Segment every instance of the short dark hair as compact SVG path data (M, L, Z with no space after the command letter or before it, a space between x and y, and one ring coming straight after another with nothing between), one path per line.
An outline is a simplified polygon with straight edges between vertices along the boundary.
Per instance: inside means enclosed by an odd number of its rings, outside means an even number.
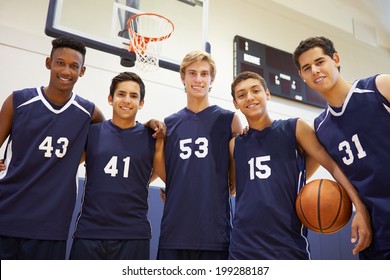
M300 70L299 59L300 56L305 52L313 48L318 47L322 49L325 55L327 55L332 58L333 58L333 54L338 52L335 49L333 42L329 39L325 37L321 36L317 36L319 37L312 37L308 38L305 40L301 41L295 50L293 54L293 59L294 63L298 69L299 70ZM340 71L340 67L338 67L339 72Z
M131 72L122 72L113 78L110 87L110 96L113 97L116 89L119 83L125 81L132 81L137 82L140 88L140 101L144 100L145 94L145 87L144 83L140 77L135 73Z
M235 99L235 87L241 82L248 79L254 79L259 80L265 91L266 89L267 91L268 87L267 84L264 78L260 75L254 72L249 71L245 71L240 73L235 77L235 78L232 84L231 85L231 94L233 98L234 101Z
M75 38L64 36L62 36L57 38L52 41L52 48L51 52L50 57L52 57L55 50L61 48L69 48L77 51L82 54L83 58L83 64L85 60L86 50L85 44L82 41L74 39Z

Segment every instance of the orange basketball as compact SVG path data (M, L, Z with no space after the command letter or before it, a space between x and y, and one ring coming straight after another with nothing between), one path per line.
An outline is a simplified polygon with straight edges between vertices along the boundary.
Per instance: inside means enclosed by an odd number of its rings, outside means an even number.
M324 234L330 234L338 231L344 227L348 222L352 213L352 204L350 199L344 188L339 185L334 181L325 179L318 179L310 182L305 185L298 194L295 207L298 216L304 226L313 231Z

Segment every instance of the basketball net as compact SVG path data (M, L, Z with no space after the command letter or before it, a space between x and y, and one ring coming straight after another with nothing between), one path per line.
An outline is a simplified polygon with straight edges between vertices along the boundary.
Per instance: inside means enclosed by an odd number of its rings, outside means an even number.
M135 52L136 56L136 67L144 72L159 70L159 58L162 48L162 42L166 39L168 39L174 30L174 24L168 19L161 15L153 13L140 13L142 14L137 14L129 18L127 22L127 28L129 32L130 40L130 45L129 50Z

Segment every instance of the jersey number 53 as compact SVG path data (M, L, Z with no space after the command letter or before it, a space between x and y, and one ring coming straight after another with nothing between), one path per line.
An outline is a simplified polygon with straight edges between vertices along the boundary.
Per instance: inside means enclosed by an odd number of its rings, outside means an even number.
M204 158L207 156L208 152L208 139L204 137L199 137L193 142L197 145L194 152L195 156L199 158ZM183 159L187 159L191 156L193 151L191 147L190 146L193 141L192 137L187 139L181 139L179 143L181 152L179 156Z

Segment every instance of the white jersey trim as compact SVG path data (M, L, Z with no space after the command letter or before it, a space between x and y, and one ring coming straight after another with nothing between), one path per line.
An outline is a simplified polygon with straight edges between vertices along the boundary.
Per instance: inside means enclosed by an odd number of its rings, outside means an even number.
M326 115L322 121L323 122L319 123L318 127L317 127L316 131L318 131L323 123L327 118L329 114L329 110L330 108L329 105L326 111Z
M24 103L23 103L16 108L19 108L35 102L40 100L40 97L38 96L35 97L29 100Z
M356 88L356 86L359 80L358 80L354 82L351 88L348 93L344 103L340 112L338 112L334 111L328 104L328 111L334 116L342 116L346 108L353 93L368 93L375 92L372 90Z
M383 105L388 112L390 113L390 107L385 104L383 104Z
M37 96L29 100L22 104L17 107L18 108L25 106L34 102L40 101L51 111L56 114L59 114L63 112L72 105L74 105L80 109L88 115L91 116L91 114L83 107L78 103L75 100L76 94L72 93L71 97L66 104L59 109L57 109L53 108L51 104L48 102L44 96L40 87L37 87L36 90L38 94Z
M83 107L76 101L74 100L72 100L72 104L77 107L84 112L89 116L91 117L91 114Z

